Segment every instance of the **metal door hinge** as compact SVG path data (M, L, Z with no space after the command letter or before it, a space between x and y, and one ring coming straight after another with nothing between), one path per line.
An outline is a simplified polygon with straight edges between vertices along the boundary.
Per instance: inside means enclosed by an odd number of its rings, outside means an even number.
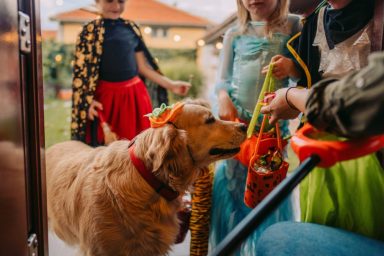
M38 244L37 235L35 234L31 234L29 237L27 243L28 241L29 256L38 256Z
M28 15L24 13L19 11L19 37L20 47L20 51L27 54L31 52L31 34L30 25L31 21L29 16Z

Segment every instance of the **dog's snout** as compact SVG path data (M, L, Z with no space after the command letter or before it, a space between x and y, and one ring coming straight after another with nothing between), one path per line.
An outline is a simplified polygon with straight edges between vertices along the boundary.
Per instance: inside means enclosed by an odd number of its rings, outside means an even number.
M246 132L247 130L247 125L242 123L240 123L239 125L238 123L238 127L242 132Z

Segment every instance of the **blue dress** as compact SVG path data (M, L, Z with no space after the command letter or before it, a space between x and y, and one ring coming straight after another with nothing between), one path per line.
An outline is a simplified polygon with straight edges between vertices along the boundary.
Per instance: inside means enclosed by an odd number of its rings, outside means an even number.
M299 28L299 19L295 16L289 16L287 27L284 32L276 32L269 37L265 37L265 22L250 21L245 32L241 32L239 27L230 28L225 35L223 49L221 53L221 65L216 90L223 89L227 91L237 110L239 119L249 123L265 77L261 72L262 68L269 64L272 57L278 54L287 55L287 50L284 50L287 41ZM235 159L221 161L217 164L214 179L212 201L210 236L210 250L216 247L233 228L252 210L244 204L244 193L248 168ZM294 220L294 214L290 195L279 208L265 220L241 246L235 255L254 255L257 240L261 233L269 226L279 221ZM280 125L283 136L288 134L288 123L283 121ZM275 85L276 89L288 86L288 81L280 81L276 80Z

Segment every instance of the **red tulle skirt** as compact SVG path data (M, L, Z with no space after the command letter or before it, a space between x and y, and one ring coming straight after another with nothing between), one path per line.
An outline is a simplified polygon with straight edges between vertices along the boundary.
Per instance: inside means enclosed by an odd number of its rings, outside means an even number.
M144 82L137 76L129 80L118 82L111 82L100 80L96 89L94 99L103 105L103 110L102 112L106 121L110 126L113 132L116 133L119 139L126 139L130 140L142 131L150 127L150 123L148 118L143 115L153 112L150 98ZM100 144L104 144L104 134L99 124L97 130L97 142ZM87 142L91 141L90 133L87 133Z

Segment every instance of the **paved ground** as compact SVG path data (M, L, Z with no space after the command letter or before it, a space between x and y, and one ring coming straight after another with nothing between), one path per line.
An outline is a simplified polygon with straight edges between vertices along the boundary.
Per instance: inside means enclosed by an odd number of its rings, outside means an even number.
M76 249L67 245L57 237L54 233L50 232L49 233L49 255L52 256L76 256L80 255ZM190 233L188 233L187 236L182 244L180 244L173 246L172 251L169 255L170 256L187 256L189 255L189 251Z

